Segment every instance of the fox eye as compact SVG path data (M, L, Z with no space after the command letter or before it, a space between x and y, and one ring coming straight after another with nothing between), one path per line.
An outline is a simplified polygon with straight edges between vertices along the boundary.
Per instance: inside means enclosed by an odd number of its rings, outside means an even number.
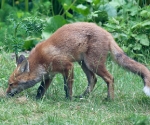
M14 84L12 83L8 85L10 86L10 87Z

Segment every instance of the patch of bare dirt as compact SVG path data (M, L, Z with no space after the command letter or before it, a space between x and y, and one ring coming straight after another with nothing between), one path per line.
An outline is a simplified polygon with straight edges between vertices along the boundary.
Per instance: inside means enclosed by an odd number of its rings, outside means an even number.
M26 103L27 101L27 97L25 96L20 96L22 97L18 97L16 100L17 103Z
M6 94L5 93L4 89L2 88L0 88L0 97L5 97Z

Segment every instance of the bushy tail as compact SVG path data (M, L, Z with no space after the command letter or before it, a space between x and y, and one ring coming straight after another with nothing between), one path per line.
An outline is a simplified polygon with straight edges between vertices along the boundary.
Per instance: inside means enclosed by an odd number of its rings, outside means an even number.
M143 89L146 95L150 96L150 71L142 64L137 62L126 55L125 54L123 51L117 44L113 39L111 39L110 46L110 50L113 57L118 64L126 69L127 69L132 72L139 75L144 81L144 85L145 85L144 89Z

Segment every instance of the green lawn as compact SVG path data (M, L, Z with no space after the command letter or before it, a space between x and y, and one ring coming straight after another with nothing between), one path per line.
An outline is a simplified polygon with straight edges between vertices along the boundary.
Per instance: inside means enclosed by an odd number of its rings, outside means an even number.
M34 125L150 125L150 98L145 95L142 90L143 88L143 83L141 79L137 76L117 66L114 62L110 61L107 62L107 66L110 72L115 78L115 101L106 101L107 90L106 85L102 79L97 76L98 80L94 90L90 95L91 96L81 99L75 99L75 98L71 101L65 99L65 93L63 89L63 80L61 75L56 76L44 97L43 100L35 101L36 92L39 84L19 94L12 98L6 98L3 94L7 87L7 81L11 72L12 72L15 66L15 61L11 60L9 55L2 53L0 56L0 125L27 125L25 124ZM87 83L86 77L80 68L80 66L76 64L74 73L75 77L73 89L73 95L78 95L82 93L86 87Z

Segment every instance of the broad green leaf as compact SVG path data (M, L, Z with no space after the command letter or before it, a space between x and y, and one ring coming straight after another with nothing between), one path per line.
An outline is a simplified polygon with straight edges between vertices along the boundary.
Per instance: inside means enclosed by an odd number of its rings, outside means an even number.
M121 47L125 53L127 53L129 49L127 48L129 47L123 46Z
M110 23L104 25L108 28L114 29L112 30L115 31L116 30L116 26L113 24L108 24Z
M111 0L113 1L109 2L109 4L116 8L121 6L125 4L125 0Z
M100 4L101 0L93 0L93 3L96 5Z
M147 14L148 12L146 10L142 10L140 13L140 16L144 17L148 15Z
M22 18L24 16L24 12L20 11L17 12L17 17L20 18Z
M142 45L149 46L149 40L147 36L148 35L141 35L141 39L140 42Z
M138 9L139 11L138 6L132 6L132 7L127 10L130 11L130 15L132 16L136 16L134 15L138 14Z
M73 18L73 15L71 13L67 12L66 11L66 16L70 18Z
M116 17L117 15L117 9L110 4L108 3L109 4L101 5L99 8L99 10L102 11L106 11L109 17Z
M134 54L139 57L144 57L144 55L142 54Z
M82 10L86 10L88 8L82 4L78 4L80 5L77 5L77 8Z
M43 30L41 37L42 35L42 39L48 39L52 34L52 32L44 32Z
M123 8L123 10L122 13L123 11L122 15L124 12L128 13L128 15L132 16L136 16L139 12L140 11L140 7L138 6L133 4L132 2L129 2L123 6L122 5Z
M146 26L150 26L150 21L146 20L147 21L142 22L142 26L145 27Z
M35 46L40 40L40 38L27 38L24 42L23 49L28 50L29 50Z
M75 8L75 12L76 10L79 14L80 13L84 15L88 15L89 13L89 8L86 6L82 4L77 5Z
M145 46L149 46L150 43L149 42L148 36L144 34L140 34L142 35L137 35L139 36L135 37L135 39L140 41L140 44Z
M46 34L50 34L54 32L59 28L68 22L66 22L66 21L62 16L58 15L56 16L54 16L49 18L45 27L42 33L42 36L46 36L48 35ZM44 35L45 33L46 35Z
M140 29L142 26L141 22L139 23L138 23L131 27L131 29L132 31L138 29Z
M142 48L141 44L135 44L133 49L136 50L140 50Z
M87 2L92 3L94 1L92 0L86 0Z

